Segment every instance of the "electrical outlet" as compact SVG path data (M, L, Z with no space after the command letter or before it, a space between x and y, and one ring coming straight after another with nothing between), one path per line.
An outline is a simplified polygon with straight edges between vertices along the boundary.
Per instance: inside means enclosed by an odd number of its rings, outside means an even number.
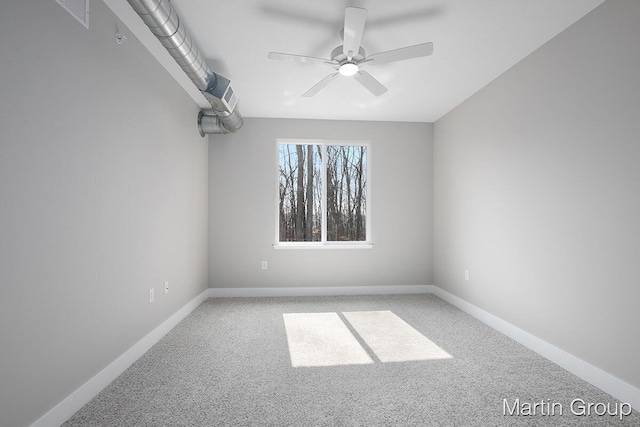
M267 261L262 261L261 265L261 269L263 270L267 270L268 269L268 265Z
M167 294L168 294L169 290L169 281L165 281L164 284L164 293Z
M465 280L468 281L470 280L470 275L469 270L465 270Z
M155 298L154 293L154 288L151 288L149 291L149 303L153 303Z

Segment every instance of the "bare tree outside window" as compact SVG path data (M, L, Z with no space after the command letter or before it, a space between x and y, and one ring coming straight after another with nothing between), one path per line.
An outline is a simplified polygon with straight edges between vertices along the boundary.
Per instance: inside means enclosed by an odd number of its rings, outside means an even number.
M366 242L367 194L367 145L348 145L281 143L279 147L279 242Z
M321 209L322 165L320 154L321 147L316 145L284 144L279 146L279 236L281 242L308 242L321 240L321 224L322 220Z
M327 146L327 241L365 241L366 219L366 146Z

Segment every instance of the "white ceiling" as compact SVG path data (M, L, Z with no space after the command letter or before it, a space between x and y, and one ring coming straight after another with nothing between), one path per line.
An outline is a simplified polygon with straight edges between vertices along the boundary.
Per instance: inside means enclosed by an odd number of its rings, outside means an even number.
M240 110L245 117L296 118L434 122L456 106L600 4L605 0L347 0L335 1L251 0L229 1L195 0L173 0L172 2L195 39L213 71L230 79L238 97ZM267 59L267 53L273 51L328 58L332 50L341 44L340 31L344 21L345 6L363 7L369 10L361 45L371 54L429 41L435 43L433 56L371 67L366 70L390 90L377 98L351 78L342 76L315 97L303 99L300 95L334 70L322 64L309 65ZM203 109L211 107L124 0L104 0Z

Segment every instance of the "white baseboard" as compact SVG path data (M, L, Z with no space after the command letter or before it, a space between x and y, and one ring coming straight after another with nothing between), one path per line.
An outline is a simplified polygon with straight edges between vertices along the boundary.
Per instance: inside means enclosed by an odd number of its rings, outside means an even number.
M629 403L636 411L640 411L640 389L623 381L616 377L523 330L472 304L436 286L432 286L432 293L498 331L511 338L584 380L588 382L622 402Z
M60 426L128 368L181 321L205 300L208 298L209 291L207 289L184 306L169 318L139 341L115 360L31 425L31 427L56 427Z
M213 298L222 297L280 297L303 296L327 296L350 295L380 295L433 293L433 287L429 285L406 285L404 286L362 286L340 287L292 287L270 288L209 288L209 297Z
M122 373L206 299L212 297L256 297L279 296L321 296L344 295L379 295L431 293L471 315L496 330L513 339L619 400L630 404L635 410L640 411L640 389L631 385L608 373L548 343L480 308L436 286L428 285L414 285L410 286L323 287L305 288L209 288L191 301L70 395L31 425L31 427L58 427L80 409Z

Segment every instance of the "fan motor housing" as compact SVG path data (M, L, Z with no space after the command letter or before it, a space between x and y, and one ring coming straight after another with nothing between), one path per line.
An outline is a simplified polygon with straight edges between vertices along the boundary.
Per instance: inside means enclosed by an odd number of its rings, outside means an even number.
M340 45L333 50L330 57L333 61L337 61L340 65L343 63L348 61L348 57L343 51L343 45ZM366 57L366 52L364 48L360 47L358 53L352 57L351 62L357 63L364 60Z

